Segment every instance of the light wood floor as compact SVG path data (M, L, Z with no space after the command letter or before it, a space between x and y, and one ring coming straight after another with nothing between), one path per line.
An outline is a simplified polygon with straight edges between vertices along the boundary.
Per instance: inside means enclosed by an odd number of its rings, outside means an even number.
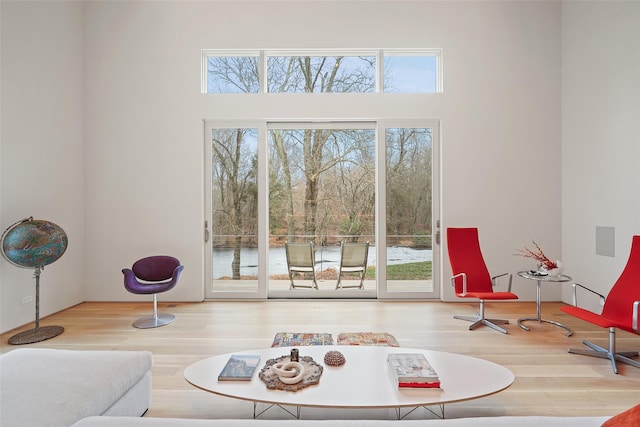
M544 323L528 322L531 332L522 331L515 323L518 318L535 315L535 303L515 302L486 304L489 317L510 319L507 336L484 327L470 332L467 322L453 319L453 314L473 314L476 304L467 303L306 300L271 300L252 302L159 303L160 311L175 313L177 321L165 327L143 330L132 328L131 321L151 311L152 303L84 303L41 320L41 326L57 325L65 327L65 332L58 337L28 346L35 347L87 350L150 350L154 356L152 404L146 416L198 418L251 418L252 403L213 395L190 386L183 378L184 367L210 355L270 346L276 332L329 332L336 338L338 333L371 331L392 333L403 347L414 347L472 355L504 365L515 374L516 380L510 388L492 396L446 406L446 417L510 415L613 415L638 403L640 399L640 369L619 363L619 375L614 375L608 360L568 354L567 347L582 348L582 339L589 339L603 346L607 346L607 331L560 312L561 303L543 302L542 317L565 323L576 332L568 338L563 329ZM640 337L625 332L618 335L618 350L640 350ZM29 326L3 334L0 349L2 353L21 347L7 344L8 338L19 331L34 327ZM353 410L333 416L343 418L367 416L386 418L386 414L364 414ZM419 418L432 418L426 410L420 410L411 416ZM284 417L274 412L273 417Z

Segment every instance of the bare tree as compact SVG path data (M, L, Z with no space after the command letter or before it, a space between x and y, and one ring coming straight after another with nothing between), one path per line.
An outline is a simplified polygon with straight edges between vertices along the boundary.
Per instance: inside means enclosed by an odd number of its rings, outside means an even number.
M374 89L375 81L372 71L372 58L357 58L366 66L362 68L352 66L347 69L342 69L345 57L299 57L283 59L280 63L274 61L273 67L282 84L278 85L282 92L302 90L307 93L322 92L366 92ZM324 129L310 129L303 132L302 142L303 148L304 174L306 178L304 204L304 224L303 235L316 237L318 230L318 206L320 195L320 182L322 174L338 163L342 161L341 157L328 155L336 152L324 149L336 130ZM289 223L287 229L289 236L293 228ZM276 140L274 144L283 147L282 141ZM275 77L270 74L269 79L276 81ZM287 163L285 158L281 157L282 164ZM282 151L278 149L277 154L282 155ZM287 218L293 218L292 211ZM291 185L290 179L285 185Z
M294 233L294 210L292 192L292 182L289 158L289 149L285 145L284 137L282 131L278 130L272 130L270 133L274 148L276 152L276 156L280 159L280 166L282 170L282 179L284 182L284 189L283 194L285 201L287 232L287 239L290 240Z
M208 87L210 92L231 93L257 93L259 90L259 70L258 57L243 56L239 57L225 56L219 57L210 57L207 62L207 75L211 79Z
M375 175L374 136L357 130L329 129L320 126L314 129L271 129L269 133L271 145L270 192L270 217L286 223L287 238L291 239L298 234L314 238L320 233L339 233L354 236L374 232ZM431 227L431 129L393 129L387 143L387 218L388 230L398 234L411 234ZM255 224L257 192L255 179L256 161L255 154L246 155L246 129L221 130L213 139L213 153L217 160L214 173L218 195L214 198L220 207L218 223L234 238L233 278L239 278L240 252L244 232ZM266 82L269 92L292 93L321 93L372 92L375 87L375 57L283 57L268 57ZM240 92L257 92L259 88L259 66L257 58L218 57L208 63L209 72L233 90ZM302 212L302 218L298 219L297 213Z
M386 142L387 148L387 229L389 234L414 234L418 232L425 232L431 228L431 172L432 167L431 162L432 153L431 148L431 129L414 128L388 129Z
M268 60L267 86L270 92L294 92L317 93L342 92L372 92L375 87L375 57L312 56L288 57L270 56ZM308 236L316 236L318 224L318 206L320 194L320 182L322 174L334 165L341 161L340 158L326 158L328 151L324 148L334 130L313 129L305 131L302 138L303 150L303 169L306 180L305 184L303 233ZM259 65L257 57L230 57L211 57L208 62L208 73L219 86L217 91L257 92L259 88ZM291 237L294 233L294 206L291 197L293 191L291 173L291 164L283 134L276 132L271 132L272 141L282 169L283 190L286 200L287 235Z
M249 153L245 139L247 133L253 131L246 129L217 129L212 137L212 152L215 160L213 164L218 178L217 186L219 194L216 200L218 200L219 215L215 216L221 220L218 228L230 230L226 233L232 234L234 252L232 264L233 279L240 279L240 266L242 242L243 236L249 231L245 225L254 223L256 221L245 221L246 216L255 211L257 198L256 171L257 158Z

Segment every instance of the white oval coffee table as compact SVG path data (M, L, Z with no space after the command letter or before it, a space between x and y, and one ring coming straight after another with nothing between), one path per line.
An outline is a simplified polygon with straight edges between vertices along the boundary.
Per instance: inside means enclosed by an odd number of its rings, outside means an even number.
M256 413L256 403L262 403L281 406L288 405L297 407L297 413L293 415L299 418L301 407L348 408L395 408L397 417L402 419L400 409L439 405L443 418L445 404L480 398L499 392L509 387L514 381L513 373L501 365L474 357L451 353L410 348L374 346L303 346L298 348L301 356L309 356L324 368L319 383L294 392L268 389L258 375L267 360L290 354L291 347L279 347L230 353L207 358L193 364L185 369L184 376L187 381L198 388L220 395L254 402L254 417L261 415ZM391 376L386 360L389 353L423 353L441 378L441 389L398 389ZM251 381L218 381L217 377L232 354L258 354L262 357ZM324 355L330 350L339 351L346 357L346 364L339 367L325 366Z

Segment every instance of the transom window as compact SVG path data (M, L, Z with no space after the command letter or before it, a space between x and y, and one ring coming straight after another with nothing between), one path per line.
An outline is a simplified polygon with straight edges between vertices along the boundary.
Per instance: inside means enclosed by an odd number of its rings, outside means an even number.
M442 92L442 69L441 49L426 49L424 50L395 50L330 52L296 51L229 51L203 50L202 57L202 92L211 94L252 93L432 93Z

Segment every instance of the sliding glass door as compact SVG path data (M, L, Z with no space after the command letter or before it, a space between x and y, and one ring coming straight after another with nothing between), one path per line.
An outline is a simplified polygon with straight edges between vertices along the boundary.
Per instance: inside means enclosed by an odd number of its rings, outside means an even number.
M438 257L432 238L434 213L437 209L437 187L434 182L437 162L437 125L432 122L386 123L381 121L335 122L205 123L206 180L205 184L206 298L434 298L438 296L433 273ZM300 272L289 276L291 261L287 256L286 243L303 243L311 247L315 272ZM364 277L358 271L344 272L345 256L341 251L342 244L368 243ZM339 274L342 285L337 289Z

